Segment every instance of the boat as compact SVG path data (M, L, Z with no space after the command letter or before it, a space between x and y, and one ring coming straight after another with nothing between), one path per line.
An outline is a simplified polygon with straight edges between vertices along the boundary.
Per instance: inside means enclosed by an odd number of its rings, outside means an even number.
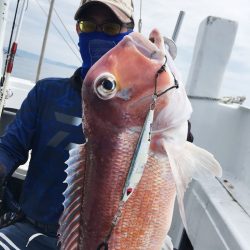
M175 213L171 231L175 246L180 249L211 250L234 250L238 249L245 250L250 249L250 191L249 193L250 173L249 169L250 157L249 153L250 147L250 135L249 131L250 119L250 108L241 104L245 97L239 96L218 97L220 90L224 73L232 50L237 30L237 22L231 20L209 16L200 24L195 46L192 63L186 85L187 92L192 104L193 112L191 119L192 129L195 138L194 143L206 149L216 156L222 167L223 171L223 177L215 179L211 178L203 181L193 181L190 186L187 192L185 201L188 229L188 236L183 230L177 210ZM183 243L191 242L192 248L181 247Z

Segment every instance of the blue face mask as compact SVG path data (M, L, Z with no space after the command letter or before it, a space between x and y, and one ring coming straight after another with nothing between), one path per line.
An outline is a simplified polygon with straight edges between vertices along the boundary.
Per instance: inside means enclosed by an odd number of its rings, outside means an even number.
M114 36L108 35L102 32L93 32L85 33L83 32L79 34L79 43L80 53L83 61L82 70L82 77L84 78L86 74L92 65L98 60L106 53L110 50L121 41L124 37L125 36L132 32L133 31L127 31L129 32L121 33L119 34Z

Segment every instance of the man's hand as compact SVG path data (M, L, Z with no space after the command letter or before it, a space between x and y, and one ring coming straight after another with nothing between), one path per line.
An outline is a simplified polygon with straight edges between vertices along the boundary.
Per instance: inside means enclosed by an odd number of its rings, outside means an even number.
M19 204L15 202L10 191L6 187L6 169L4 165L0 164L0 229L23 219L24 217L23 213L21 212L21 208ZM5 198L4 207L3 205L3 196L5 196ZM7 196L8 199L6 199Z

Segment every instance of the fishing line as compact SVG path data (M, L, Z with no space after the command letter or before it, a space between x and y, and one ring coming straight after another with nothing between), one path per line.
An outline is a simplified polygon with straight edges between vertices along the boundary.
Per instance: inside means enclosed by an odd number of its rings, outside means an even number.
M142 0L140 0L140 17L138 23L138 29L139 33L141 33L142 27Z
M76 48L78 52L78 48L76 44L73 40L73 39L69 33L69 32L63 22L55 8L54 9L53 7L54 11L59 19L64 28L68 34L70 38L73 43L74 47L71 46L71 45L60 31L59 29L53 21L51 21L52 24L55 29L59 35L63 39L66 44L76 57L80 63L81 62L82 62L81 58L79 57L78 53L75 52L75 50ZM42 11L45 15L46 16L48 16L48 14L47 12L42 6L39 2L38 0L35 0L37 4Z

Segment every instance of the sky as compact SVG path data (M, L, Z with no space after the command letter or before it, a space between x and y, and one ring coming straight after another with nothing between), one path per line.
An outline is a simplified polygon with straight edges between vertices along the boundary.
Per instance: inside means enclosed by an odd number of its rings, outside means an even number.
M208 16L214 16L237 21L238 25L238 29L236 38L232 53L224 76L222 88L222 94L227 95L245 95L250 97L250 18L250 0L149 0L142 0L142 20L143 24L142 33L147 36L154 27L158 28L164 36L171 37L180 11L185 11L185 16L183 22L177 41L178 53L176 63L182 73L184 81L187 77L191 62L198 29L201 22ZM41 50L42 42L47 18L39 6L38 2L48 13L50 0L30 0L25 15L19 42L19 48L34 53L39 54ZM74 14L81 0L55 0L55 8L69 31L75 43L71 42L54 12L52 19L60 31L75 49L75 53L78 53L77 43L78 39L75 28ZM78 58L74 54L68 47L52 25L51 24L45 56L50 59L77 66L81 65ZM140 0L134 0L136 29L139 18ZM8 20L12 19L15 7L16 0L11 0L9 16ZM10 31L11 23L9 20L7 30ZM6 38L5 47L8 43ZM6 35L8 38L8 31Z

